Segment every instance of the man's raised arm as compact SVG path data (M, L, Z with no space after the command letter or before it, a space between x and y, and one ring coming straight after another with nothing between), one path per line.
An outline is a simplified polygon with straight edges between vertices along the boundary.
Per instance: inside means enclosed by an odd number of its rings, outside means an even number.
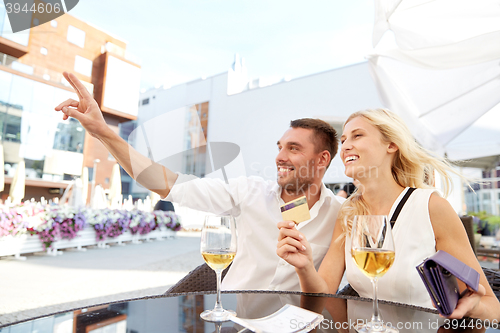
M106 123L97 103L83 85L74 74L64 72L63 75L73 88L78 96L79 101L68 99L56 107L55 110L63 112L63 120L72 117L78 120L88 133L101 141L106 148L129 175L143 186L159 194L162 198L166 197L177 178L177 174L139 153L109 127Z

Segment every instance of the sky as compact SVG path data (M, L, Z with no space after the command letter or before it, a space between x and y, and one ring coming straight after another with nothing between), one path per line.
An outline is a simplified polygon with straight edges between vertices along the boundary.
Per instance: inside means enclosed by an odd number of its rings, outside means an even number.
M313 0L309 1L279 0L144 0L137 1L123 0L80 0L70 14L127 42L127 51L141 60L142 74L141 89L146 89L163 85L167 87L203 77L207 77L227 71L233 62L236 52L244 59L250 77L285 78L291 79L364 61L364 56L370 52L374 10L373 0Z

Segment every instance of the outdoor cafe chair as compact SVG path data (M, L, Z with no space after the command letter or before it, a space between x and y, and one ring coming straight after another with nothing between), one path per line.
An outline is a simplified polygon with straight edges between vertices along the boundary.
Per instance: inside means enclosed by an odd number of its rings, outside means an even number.
M205 263L204 263L193 270L164 293L166 294L206 291L216 291L216 273ZM483 267L483 271L486 277L488 282L492 288L494 293L500 301L500 271ZM337 294L347 296L352 296L356 297L359 296L355 290L348 284L343 289L338 291ZM224 270L222 274L222 279L223 279L231 266L230 266Z
M488 282L493 290L494 293L500 301L500 271L482 267L484 273ZM359 296L357 292L349 285L351 284L347 284L346 286L337 292L337 294L347 296L352 296L356 297Z
M204 263L197 267L165 292L165 294L182 293L188 292L211 291L216 291L216 274L214 270L209 267L206 263ZM231 266L231 265L222 272L222 280Z

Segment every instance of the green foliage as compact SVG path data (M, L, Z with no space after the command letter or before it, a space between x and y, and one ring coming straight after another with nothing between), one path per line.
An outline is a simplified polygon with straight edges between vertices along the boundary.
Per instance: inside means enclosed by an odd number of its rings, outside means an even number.
M481 211L479 212L468 212L467 215L471 216L475 216L479 218L481 220L486 220L490 215L485 212L487 211Z
M500 216L491 216L486 219L490 225L493 225L500 226Z
M490 226L500 226L500 216L495 216L488 214L484 211L479 211L481 212L468 212L467 214L471 216L475 216L479 218L481 220L487 221Z

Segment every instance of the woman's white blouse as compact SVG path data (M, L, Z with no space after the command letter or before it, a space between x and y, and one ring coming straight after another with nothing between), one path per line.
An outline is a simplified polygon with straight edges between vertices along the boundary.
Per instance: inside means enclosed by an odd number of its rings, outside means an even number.
M426 307L433 308L429 295L420 277L417 272L416 267L426 258L436 253L435 237L430 219L428 206L430 197L435 189L417 189L412 193L400 212L393 229L393 234L395 245L395 260L393 265L384 276L378 279L378 298L380 299ZM373 298L373 288L370 279L362 273L360 269L356 266L351 256L351 239L347 236L345 244L346 279L361 297ZM391 217L398 204L408 189L407 187L400 195L392 207L388 218Z

